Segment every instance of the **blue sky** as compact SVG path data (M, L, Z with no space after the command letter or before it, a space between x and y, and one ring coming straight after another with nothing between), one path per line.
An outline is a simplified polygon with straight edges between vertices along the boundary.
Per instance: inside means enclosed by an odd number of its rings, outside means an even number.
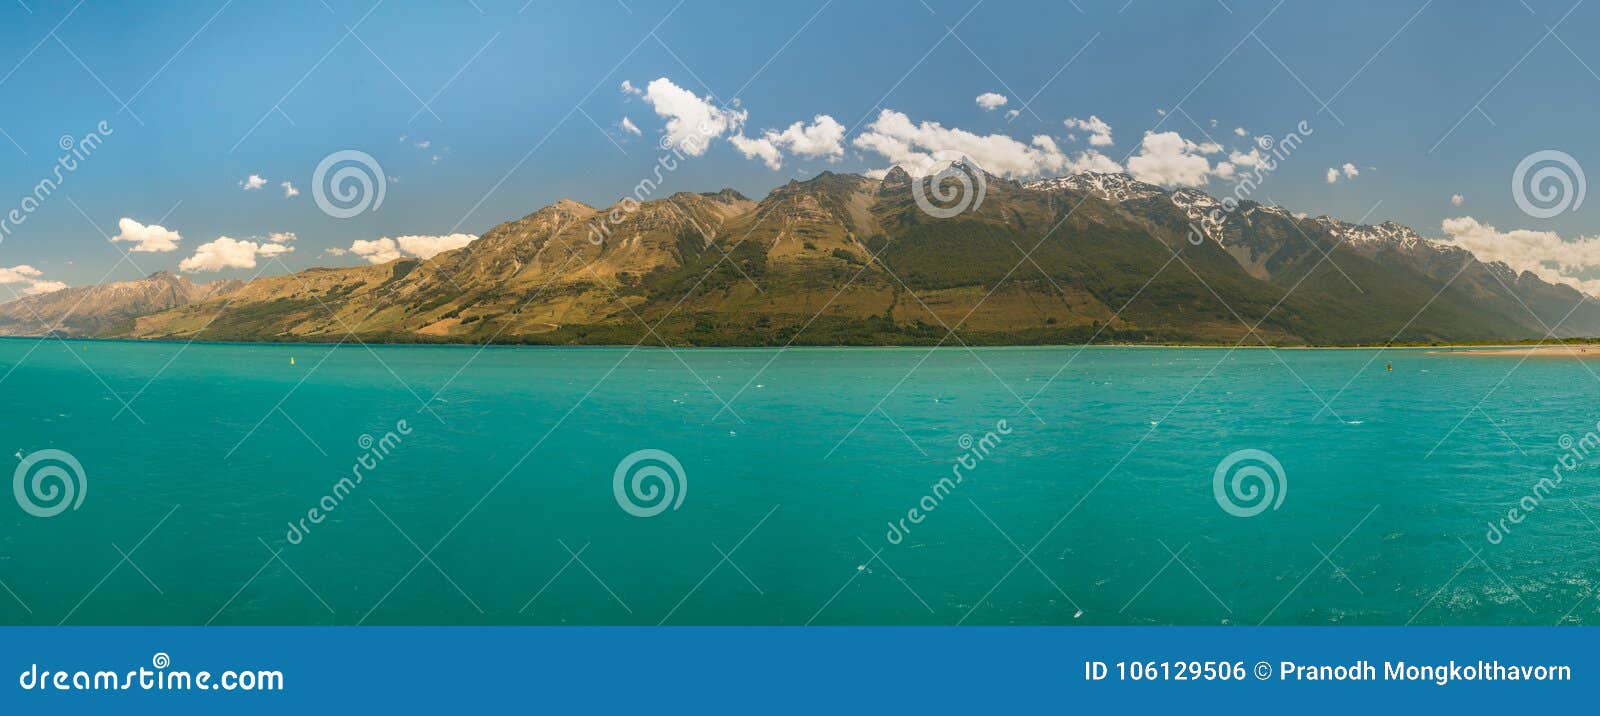
M1600 7L1570 0L1487 3L1128 0L1024 3L960 0L777 3L476 0L429 2L350 0L115 2L108 0L2 0L0 9L0 217L56 170L61 136L80 138L104 120L113 133L0 242L0 267L33 266L34 280L84 284L176 269L202 245L224 236L265 247L272 233L295 233L278 257L288 268L358 263L361 257L324 253L383 237L475 234L565 197L603 206L629 192L654 164L666 118L650 98L618 89L624 79L641 89L661 78L718 108L743 113L739 133L751 139L824 114L847 130L834 159L785 152L778 171L742 154L722 135L668 178L663 191L734 188L757 198L779 184L825 170L862 172L886 168L891 160L858 144L885 109L971 135L1048 136L1069 159L1091 149L1124 166L1150 130L1222 147L1206 154L1206 189L1218 195L1232 188L1215 167L1261 134L1280 136L1304 120L1316 131L1264 183L1256 197L1315 215L1399 221L1435 237L1446 219L1473 218L1469 239L1482 251L1552 252L1582 275L1600 222L1588 205L1544 219L1520 211L1510 186L1514 167L1531 152L1553 148L1600 168L1593 120L1600 112L1600 53L1587 41L1600 27ZM380 164L387 188L382 206L348 219L330 217L313 201L312 173L323 157L346 148L367 152ZM176 249L122 254L136 244L107 242L123 218L177 232ZM263 255L256 267L191 272L197 281L283 271ZM1093 116L1111 126L1112 145L1089 146L1090 134L1062 123ZM974 99L992 91L1008 104L986 111ZM1348 163L1360 173L1327 182L1327 171ZM251 174L266 180L259 190L240 187ZM617 126L625 116L640 130L637 136Z

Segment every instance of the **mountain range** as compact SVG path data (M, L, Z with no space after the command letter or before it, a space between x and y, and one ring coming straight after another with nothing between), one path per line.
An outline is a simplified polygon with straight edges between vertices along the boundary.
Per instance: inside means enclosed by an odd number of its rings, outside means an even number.
M353 335L366 342L730 345L937 344L950 335L967 344L1135 342L1320 345L1487 341L1600 335L1600 309L1571 286L1552 284L1393 223L1360 225L1244 200L1226 212L1220 200L1194 189L1169 190L1119 174L1086 173L1022 183L959 168L984 187L981 203L950 218L936 218L919 206L917 181L899 167L880 179L828 172L776 188L758 202L730 189L621 202L601 209L566 199L490 230L465 247L434 256L198 285L167 272L128 282L73 288L0 304L0 334L174 339L335 342Z

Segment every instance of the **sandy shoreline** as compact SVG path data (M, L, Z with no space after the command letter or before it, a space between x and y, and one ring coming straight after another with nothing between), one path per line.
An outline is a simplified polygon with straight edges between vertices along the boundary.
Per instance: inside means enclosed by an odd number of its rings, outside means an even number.
M1487 346L1471 348L1431 351L1433 353L1456 355L1514 357L1568 357L1600 359L1600 344L1552 344L1550 345L1529 345Z

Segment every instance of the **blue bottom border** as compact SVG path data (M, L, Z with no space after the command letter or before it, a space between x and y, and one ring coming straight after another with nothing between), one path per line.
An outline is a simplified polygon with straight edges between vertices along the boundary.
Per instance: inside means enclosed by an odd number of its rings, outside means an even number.
M1491 627L1020 627L1016 628L780 627L362 627L0 627L0 713L155 712L264 713L303 708L319 714L347 707L403 713L430 711L584 713L852 713L890 710L923 713L1033 713L1105 708L1180 708L1188 712L1290 710L1301 713L1347 712L1353 708L1385 713L1444 707L1480 714L1498 708L1595 707L1598 633L1587 628ZM1310 672L1285 671L1284 662L1307 667L1343 667L1344 680L1312 680ZM98 672L115 672L128 690L79 690ZM236 674L231 691L217 684L224 670ZM210 689L197 688L200 671L208 673ZM272 688L273 672L281 673L281 688Z

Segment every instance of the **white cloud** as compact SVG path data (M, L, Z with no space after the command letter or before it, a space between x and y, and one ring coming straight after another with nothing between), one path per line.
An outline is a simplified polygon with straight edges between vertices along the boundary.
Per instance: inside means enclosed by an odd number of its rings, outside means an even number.
M932 155L938 152L962 153L990 174L1010 178L1023 178L1059 172L1081 160L1103 165L1110 160L1098 161L1087 153L1079 155L1078 160L1069 159L1049 136L1035 135L1029 144L1003 134L980 135L956 128L947 128L935 122L914 123L903 113L885 108L851 143L855 147L884 157L893 165L901 166L914 175L927 173L938 168Z
M247 191L254 190L258 190L265 186L267 180L259 175L255 174L250 174L247 178L238 182L239 187Z
M28 282L32 282L42 275L41 271L30 265L19 265L14 267L0 267L0 284L6 284Z
M1245 137L1249 135L1246 129L1242 127L1235 127L1233 133L1238 137Z
M1450 203L1454 206L1459 207L1464 203L1464 199L1463 195L1459 194L1453 194L1450 199Z
M330 247L325 249L324 250L324 255L343 256L349 253L346 249L335 247Z
M0 285L20 283L27 284L20 289L9 289L13 293L24 295L33 295L52 292L67 288L67 284L57 281L44 280L39 277L43 274L37 269L29 265L19 265L12 267L0 267Z
M1175 130L1161 133L1146 132L1139 153L1127 161L1128 172L1137 180L1164 186L1203 186L1212 172L1209 161L1203 154L1220 151L1220 147L1212 143L1201 145L1182 138Z
M431 140L421 140L417 142L413 145L417 148L425 150L429 149L431 146Z
M448 235L406 235L393 238L385 237L374 240L355 240L347 252L361 257L373 264L381 264L406 256L429 259L441 253L466 246L478 237L468 234L457 233ZM347 253L344 249L329 248L326 252L338 256Z
M214 241L198 246L194 255L180 262L179 269L186 272L211 271L218 271L229 268L249 269L257 267L257 257L271 257L292 252L293 248L284 244L267 242L261 243L222 236Z
M1069 160L1065 168L1065 173L1074 174L1085 172L1110 173L1119 173L1123 171L1123 167L1113 160L1095 150L1086 150Z
M1345 163L1339 168L1329 168L1326 173L1326 182L1330 184L1336 183L1339 179L1341 175L1345 178L1353 178L1359 175L1359 169L1351 163Z
M285 198L293 198L299 195L300 191L289 181L285 181L281 183Z
M631 120L628 116L624 116L619 123L618 126L626 132L636 136L641 136L642 132Z
M978 106L986 111L991 111L1006 105L1009 101L1008 97L999 93L991 92L987 92L976 96L975 101Z
M741 154L747 158L760 157L769 168L776 170L782 167L782 149L792 154L808 158L826 157L832 162L842 158L844 153L843 140L845 132L844 126L829 115L816 115L810 125L797 121L782 131L766 130L761 138L753 139L737 134L730 137L730 141Z
M1005 112L1005 116L1008 120L1013 119L1020 115L1020 110L1014 109Z
M440 253L460 248L474 241L477 237L470 234L457 233L448 235L409 235L396 237L395 241L398 245L399 249L407 254L424 259L429 259Z
M296 232L272 232L267 235L266 240L273 243L284 244L295 241L298 238Z
M629 80L623 80L620 84L620 89L624 94L638 96L642 96L643 92L635 87Z
M52 292L62 290L68 287L66 283L58 281L41 281L34 281L26 288L21 293L25 295L34 295Z
M704 154L711 140L739 129L748 117L748 111L716 107L709 99L703 99L676 85L665 76L648 83L643 97L659 116L668 118L665 129L668 142L690 156L700 156Z
M1212 117L1209 121L1209 125L1211 128L1215 128L1219 126L1219 121Z
M380 264L400 258L402 255L393 239L387 238L381 238L376 240L354 240L348 252L366 259L371 264Z
M123 217L118 221L119 233L111 239L115 242L128 242L136 244L130 249L134 252L168 252L176 250L181 237L179 233L157 225L144 225L130 218Z
M1240 167L1254 168L1264 166L1267 160L1267 158L1260 154L1258 149L1253 148L1247 153L1235 151L1229 154L1228 162L1234 165Z
M754 158L759 157L768 168L774 170L780 169L782 165L782 153L771 139L763 138L748 138L741 134L729 137L730 142L745 158Z
M1518 272L1531 272L1547 282L1566 284L1592 295L1600 295L1600 280L1578 278L1579 274L1600 270L1600 236L1582 237L1567 241L1553 231L1517 230L1502 232L1471 217L1444 219L1442 229L1449 237L1446 242L1467 249L1482 261L1502 261Z
M1091 146L1109 146L1113 144L1111 127L1095 115L1091 115L1087 120L1075 118L1069 118L1063 122L1067 128L1084 131L1090 134L1088 142Z

